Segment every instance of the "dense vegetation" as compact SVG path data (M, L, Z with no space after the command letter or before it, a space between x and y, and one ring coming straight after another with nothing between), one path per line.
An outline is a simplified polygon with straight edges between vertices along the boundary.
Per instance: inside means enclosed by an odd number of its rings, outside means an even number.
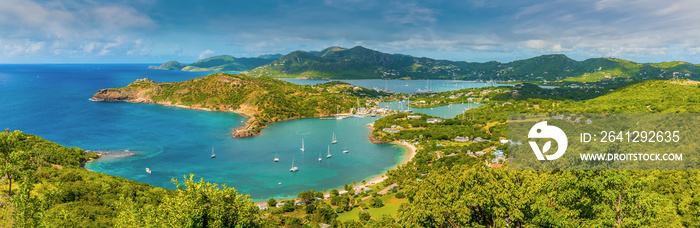
M2 153L2 175L5 179L0 186L0 226L31 227L142 227L147 226L170 227L248 227L259 224L258 210L251 201L231 188L221 187L202 181L194 182L191 177L184 179L184 186L174 179L177 190L168 190L114 176L89 171L81 168L80 164L88 159L97 157L96 153L86 153L80 148L67 148L33 135L7 130L0 133L0 149ZM10 186L11 181L18 183Z
M700 222L700 176L698 171L522 171L508 170L508 165L488 167L495 151L508 149L499 139L507 136L507 113L699 113L700 89L697 82L650 80L611 90L577 100L568 98L565 90L541 96L542 91L524 86L515 97L512 90L491 91L483 95L490 97L489 103L439 123L427 123L427 114L411 120L404 112L376 120L372 137L388 140L406 141L418 145L419 151L410 163L388 172L389 179L372 187L378 190L395 182L400 187L381 196L376 191L354 194L353 184L345 187L347 195L331 189L329 200L318 200L327 192L305 191L296 196L300 205L291 200L268 200L269 210L260 212L247 197L239 194L235 189L185 177L182 183L175 181L178 190L167 190L81 169L78 165L95 155L76 148L66 148L31 135L7 131L0 134L4 181L0 188L6 196L0 202L0 221L19 227L54 226L185 227L315 227L322 223L340 227L649 227L697 227ZM317 93L344 94L356 91L352 86L340 83L328 83L316 86L299 86L297 93L313 90ZM223 79L232 80L238 76L219 74L202 78L204 85L214 86ZM455 136L479 137L487 140L480 142L454 142ZM129 86L147 88L154 83L143 81ZM382 128L400 129L400 133L385 133ZM13 192L9 191L9 179L15 182ZM265 77L255 80L273 80Z
M176 61L170 61L165 63L158 67L154 66L148 68L170 70L199 71L243 71L250 70L268 63L282 55L263 55L258 57L248 58L239 58L229 55L220 55L199 60L189 65L183 64Z
M358 87L342 82L330 82L318 85L298 85L267 77L253 77L222 73L218 73L203 77L180 82L159 83L146 79L140 79L123 88L118 88L101 90L92 98L96 100L121 101L153 103L169 105L180 105L195 108L204 108L219 111L236 111L251 117L245 130L254 134L269 123L289 119L326 116L342 112L347 112L356 107L359 99L382 96L388 94L364 88ZM360 102L363 107L365 102Z
M561 54L553 55L545 55L523 60L514 61L509 63L492 62L480 63L457 61L437 60L397 54L387 54L358 46L348 49L337 47L331 47L319 52L295 51L248 72L250 75L259 76L282 77L358 79L378 78L399 79L423 79L427 78L438 79L492 80L507 81L555 82L559 84L588 83L603 81L608 81L612 82L622 80L643 79L700 78L700 66L684 62L677 62L651 63L643 64L619 59L605 58L595 58L582 61L575 61Z
M697 227L700 215L700 188L697 171L508 171L507 164L502 168L486 168L484 160L490 163L493 150L506 149L498 140L501 136L507 136L506 113L643 113L656 112L667 113L688 112L697 113L700 90L696 83L688 81L646 81L614 91L599 97L583 101L541 99L511 100L507 103L492 103L467 111L462 115L441 123L425 124L425 115L419 120L407 120L404 113L383 118L375 122L374 136L382 139L418 142L422 148L411 163L391 172L389 182L402 183L409 201L400 208L394 225L435 227L452 226L484 227L525 226L569 227L612 226L638 227L645 226ZM479 137L490 139L485 142L453 142L452 138L466 135L471 137ZM381 127L392 126L402 126L400 133L390 134L380 131ZM483 156L478 158L469 154L476 151L484 152ZM463 128L455 131L445 130L446 125L453 129ZM465 129L459 123L464 121L469 128Z

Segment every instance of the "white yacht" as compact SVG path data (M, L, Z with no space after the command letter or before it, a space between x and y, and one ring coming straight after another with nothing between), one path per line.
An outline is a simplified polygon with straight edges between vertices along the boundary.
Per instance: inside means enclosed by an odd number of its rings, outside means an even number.
M291 166L290 172L295 172L299 170L298 167L294 166L294 158L292 162L292 168Z

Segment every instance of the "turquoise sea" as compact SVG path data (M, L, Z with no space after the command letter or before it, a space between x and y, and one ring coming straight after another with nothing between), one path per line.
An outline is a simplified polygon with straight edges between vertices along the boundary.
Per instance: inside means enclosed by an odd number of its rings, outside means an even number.
M246 119L235 113L210 112L144 104L133 104L121 102L95 102L88 100L98 89L125 86L136 79L148 77L156 81L180 81L202 76L212 72L193 72L148 70L146 64L50 64L46 65L0 65L0 129L8 128L39 136L66 146L94 150L118 152L87 165L88 169L172 189L171 178L180 178L191 173L200 178L234 187L256 199L275 197L294 196L300 191L312 189L319 190L335 188L381 174L398 163L403 156L404 150L391 144L377 145L370 143L367 137L370 131L366 124L373 122L377 117L351 118L340 120L300 119L271 124L260 136L241 139L231 137L229 133ZM397 86L411 81L391 81L373 80L384 85L392 82ZM329 144L334 131L339 139L337 144ZM325 157L329 145L333 156L329 160ZM289 172L293 159L298 172ZM300 151L302 137L305 142L306 151ZM216 156L213 160L210 156L213 146ZM145 172L145 167L153 170L150 175ZM273 161L274 156L279 156L280 162ZM342 153L346 145L350 152ZM324 161L318 162L320 152ZM440 108L432 109L440 112Z

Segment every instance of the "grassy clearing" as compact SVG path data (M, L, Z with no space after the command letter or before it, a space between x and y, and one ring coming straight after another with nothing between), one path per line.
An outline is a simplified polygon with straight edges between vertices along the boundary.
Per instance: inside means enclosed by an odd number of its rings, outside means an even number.
M389 215L395 217L401 204L409 201L406 199L398 199L393 196L396 194L387 194L378 198L384 202L384 206L380 208L369 208L365 210L373 217L376 218L380 218L385 215ZM357 220L359 219L359 214L362 209L357 206L350 211L339 214L338 220L342 221Z

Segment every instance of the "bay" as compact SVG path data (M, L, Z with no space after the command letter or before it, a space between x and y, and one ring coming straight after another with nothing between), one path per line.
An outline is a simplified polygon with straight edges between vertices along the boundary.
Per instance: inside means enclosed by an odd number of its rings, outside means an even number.
M98 89L125 86L139 78L149 78L160 82L181 81L207 75L212 72L196 72L149 70L146 64L33 64L29 65L0 65L0 128L8 128L39 136L66 146L101 151L120 151L85 166L90 170L123 177L161 187L173 189L172 178L180 178L191 173L197 178L234 187L255 199L295 196L299 191L312 189L319 190L335 188L381 174L398 163L404 155L403 149L390 144L371 144L367 138L370 130L366 125L379 117L351 118L340 120L300 119L271 124L260 136L241 139L231 137L229 133L247 119L235 113L211 112L153 105L118 102L96 102L88 100ZM352 81L361 86L378 87L388 83L382 80ZM403 83L419 85L425 83L420 81L389 81L397 85ZM334 131L338 137L338 144L329 144ZM299 168L299 172L290 172L292 159ZM305 142L306 151L300 151L302 137ZM333 158L325 158L329 145ZM213 160L210 156L213 146L216 156ZM277 164L273 160L275 155L281 159ZM145 172L145 167L153 170L150 175ZM347 144L350 153L342 153ZM323 162L318 162L320 152Z

